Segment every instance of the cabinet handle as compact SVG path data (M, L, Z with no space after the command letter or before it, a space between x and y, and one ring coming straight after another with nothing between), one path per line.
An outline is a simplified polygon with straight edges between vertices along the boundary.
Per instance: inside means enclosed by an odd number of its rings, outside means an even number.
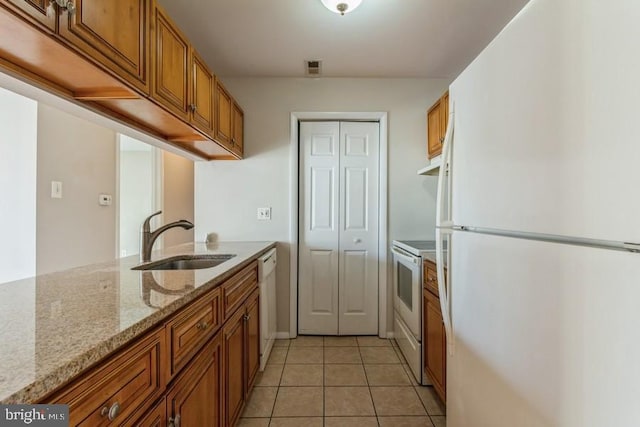
M209 325L208 322L201 322L196 325L196 328L199 330L205 330L207 329Z
M76 8L73 2L69 0L50 0L50 3L56 3L61 9L65 10L70 14L71 14L75 13L76 9Z
M180 427L180 415L178 414L173 418L169 418L168 427Z
M109 409L109 407L105 405L102 409L100 414L104 417L106 416L110 421L112 421L120 414L120 410L121 408L118 402L115 402Z

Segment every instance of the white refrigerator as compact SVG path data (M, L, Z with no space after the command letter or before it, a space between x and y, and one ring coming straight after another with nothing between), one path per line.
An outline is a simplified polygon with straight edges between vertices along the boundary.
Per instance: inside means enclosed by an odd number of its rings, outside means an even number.
M438 191L437 240L449 240L449 251L438 253L439 267L448 264L446 283L442 267L439 272L441 303L449 341L447 363L447 426L452 427L609 427L640 426L640 134L640 2L636 0L532 0L450 86L450 123L446 137Z

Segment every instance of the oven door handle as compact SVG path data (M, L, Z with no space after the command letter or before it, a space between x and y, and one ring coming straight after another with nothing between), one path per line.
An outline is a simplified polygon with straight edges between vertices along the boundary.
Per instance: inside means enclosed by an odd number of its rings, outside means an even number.
M403 259L408 262L417 265L420 263L419 258L411 256L398 249L394 247L391 248L392 252L397 256L402 259Z

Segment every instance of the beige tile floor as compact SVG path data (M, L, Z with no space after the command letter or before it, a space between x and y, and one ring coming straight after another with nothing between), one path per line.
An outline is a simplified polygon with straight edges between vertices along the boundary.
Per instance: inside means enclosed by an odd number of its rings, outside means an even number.
M237 426L244 427L366 427L372 426L390 427L446 427L445 409L432 388L418 386L393 341L380 339L376 337L320 337L302 336L292 340L277 340L273 349L265 371L258 374L255 386Z

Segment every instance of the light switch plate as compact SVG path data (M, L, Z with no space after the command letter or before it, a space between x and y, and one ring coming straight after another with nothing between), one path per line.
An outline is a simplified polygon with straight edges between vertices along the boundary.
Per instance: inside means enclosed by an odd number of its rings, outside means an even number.
M56 181L52 181L51 184L51 198L56 198L61 199L62 197L62 182Z
M271 218L271 209L270 207L266 207L264 208L258 208L257 211L257 219L260 220L270 220Z

